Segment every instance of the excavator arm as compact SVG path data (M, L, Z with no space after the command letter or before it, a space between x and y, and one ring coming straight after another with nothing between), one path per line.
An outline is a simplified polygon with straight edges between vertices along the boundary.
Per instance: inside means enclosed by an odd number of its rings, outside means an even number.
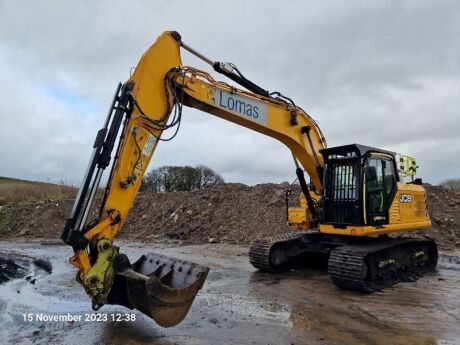
M171 326L180 322L186 315L198 291L205 281L209 268L195 263L170 258L157 254L143 255L134 265L113 243L114 239L122 228L152 157L159 142L172 139L178 131L182 118L182 105L198 109L274 138L285 144L292 152L297 169L297 174L309 209L311 227L318 225L317 201L322 189L322 173L324 162L318 151L326 147L325 139L315 121L291 100L277 92L270 93L244 77L234 65L211 61L185 44L177 32L164 32L142 57L130 79L118 87L104 126L98 133L85 177L62 235L63 241L73 247L74 254L69 261L78 268L77 279L92 298L95 310L106 304L118 304L140 310L163 326ZM213 79L209 73L182 65L180 51L181 47L207 62L218 72L226 76L248 90L243 90ZM96 211L92 207L104 170L112 164L106 189L96 219L88 222L88 217ZM311 188L307 185L303 173L304 169L311 178ZM173 132L172 136L165 138L163 131Z

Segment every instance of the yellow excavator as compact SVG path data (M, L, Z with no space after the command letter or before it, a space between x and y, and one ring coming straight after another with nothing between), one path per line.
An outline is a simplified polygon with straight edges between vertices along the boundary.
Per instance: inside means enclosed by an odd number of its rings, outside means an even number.
M415 160L392 152L356 144L327 148L326 141L316 121L289 98L278 92L270 92L246 78L233 63L214 62L184 43L176 31L163 33L142 57L129 80L118 86L103 127L98 131L87 171L62 234L63 241L75 251L69 262L78 268L77 279L91 297L93 309L97 310L105 304L116 304L140 310L164 327L174 326L184 318L205 281L209 270L206 266L153 253L141 256L134 264L114 244L114 239L122 228L158 143L173 139L181 125L183 105L192 107L277 139L288 147L292 153L298 181L302 191L297 207L287 207L287 223L293 230L282 236L259 239L249 249L249 259L254 267L267 272L283 272L320 255L328 257L328 271L333 283L342 288L367 292L381 290L398 282L412 280L435 267L437 262L437 247L433 240L391 235L431 227L431 222L427 211L426 196L420 179L415 179L416 165ZM181 64L181 47L209 64L214 70L240 85L242 89L214 79L210 74ZM103 173L108 166L111 170L96 220L88 220ZM410 182L404 183L404 175L412 177ZM174 134L165 138L163 134L168 130ZM310 177L308 184L304 172Z

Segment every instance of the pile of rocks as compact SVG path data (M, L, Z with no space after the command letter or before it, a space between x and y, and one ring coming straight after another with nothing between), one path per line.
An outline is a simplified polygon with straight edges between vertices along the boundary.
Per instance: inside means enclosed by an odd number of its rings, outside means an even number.
M190 192L177 192L153 194L149 192L139 193L122 231L119 237L124 238L158 241L163 240L177 240L189 243L207 243L222 242L247 244L257 239L282 233L288 230L286 223L285 192L289 185L285 183L279 184L262 184L253 186L232 183ZM10 205L1 210L0 229L0 237L31 237L58 238L73 204L71 200L33 202L35 203ZM460 248L460 191L454 191L441 187L427 185L428 205L434 228L427 231L415 233L420 236L427 235L436 239L441 249L449 249ZM298 187L292 193L291 203L294 204L300 191ZM97 207L94 207L93 216L97 217Z

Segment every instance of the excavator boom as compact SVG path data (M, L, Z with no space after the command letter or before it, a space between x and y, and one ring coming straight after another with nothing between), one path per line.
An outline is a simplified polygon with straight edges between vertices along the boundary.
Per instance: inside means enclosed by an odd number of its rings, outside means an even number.
M174 126L180 120L176 117L167 123L174 106L173 91L165 83L165 75L172 69L181 64L178 44L168 33L159 37L156 43L145 53L130 80L118 87L103 128L98 133L93 147L93 151L85 177L62 235L62 240L74 248L74 255L69 261L79 269L77 279L92 298L93 309L97 310L105 304L118 304L131 308L136 308L155 320L160 325L166 327L176 325L185 317L198 291L204 284L209 268L205 266L152 253L143 256L131 266L127 256L119 252L113 241L125 222L129 210L139 189L147 167L164 130ZM103 172L111 164L111 170L106 189L100 206L99 217L93 221L88 222L88 218ZM119 143L115 149L117 138Z

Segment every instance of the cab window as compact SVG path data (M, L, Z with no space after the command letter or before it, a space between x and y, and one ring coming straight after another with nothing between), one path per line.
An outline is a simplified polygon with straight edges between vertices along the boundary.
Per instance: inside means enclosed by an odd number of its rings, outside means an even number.
M389 160L385 159L386 160L383 160L384 173L386 196L388 207L390 207L394 193L396 189L396 176L393 163Z
M397 181L393 162L390 158L382 157L369 157L366 165L365 180L366 199L365 203L367 224L376 225L388 224L388 212L395 194Z
M372 173L366 182L367 196L368 203L367 204L368 210L371 216L382 215L385 211L385 194L383 172L383 164L382 159L378 158L370 158L368 162L368 171L371 171Z

